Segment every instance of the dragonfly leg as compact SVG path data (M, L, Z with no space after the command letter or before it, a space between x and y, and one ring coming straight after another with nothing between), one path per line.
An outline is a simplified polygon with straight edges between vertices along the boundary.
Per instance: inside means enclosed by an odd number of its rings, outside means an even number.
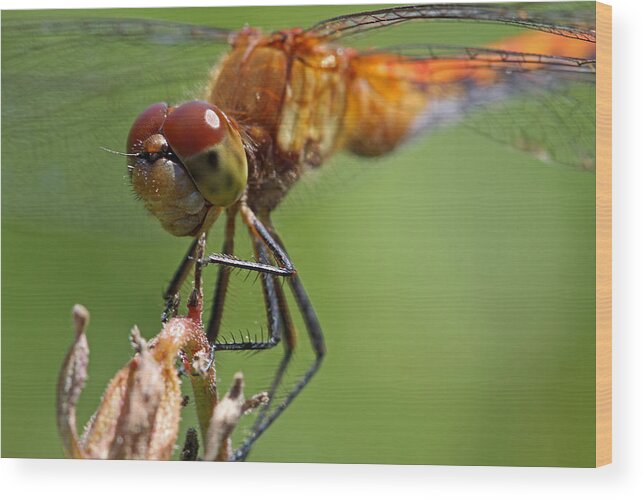
M194 257L196 253L199 242L199 237L196 237L190 245L186 253L169 284L163 296L165 303L165 307L161 317L163 323L167 322L172 316L176 314L176 309L178 306L178 294L181 287L194 265Z
M315 355L315 359L309 368L285 397L272 412L268 412L268 407L259 415L253 426L252 433L235 452L233 457L234 461L243 461L247 456L253 444L295 399L312 378L319 368L326 351L322 330L319 321L308 296L300 280L296 274L287 279L292 292L305 324ZM287 348L272 385L270 395L270 403L280 383L292 355L292 349L295 345L294 328L287 342L291 348ZM269 219L267 224L274 241L282 248L285 248ZM286 302L282 292L283 301L282 306L287 313Z
M270 232L247 205L243 201L240 205L241 217L255 238L259 238L266 246L274 258L278 265L274 265L258 262L247 261L238 259L230 255L214 253L204 258L203 265L213 264L217 264L259 272L288 277L295 275L296 271L288 256L279 243L276 242Z
M282 318L282 309L278 294L281 290L274 276L265 272L261 272L262 289L267 317L269 333L269 339L259 341L250 339L243 341L223 342L219 341L213 343L213 351L236 351L263 350L272 348L281 342ZM261 241L254 240L255 255L260 262L265 265L270 264L267 252ZM220 324L220 318L216 318L214 314L222 314L216 310L213 310L213 318L209 323L207 335L214 338L218 336ZM229 280L218 280L215 295L215 300L226 291L222 287L227 287Z
M179 302L179 292L181 287L187 278L194 265L200 238L205 234L206 236L210 228L217 219L223 210L223 208L213 207L208 212L198 233L189 247L186 253L169 284L163 296L165 302L165 306L161 318L163 323L176 314ZM202 257L200 262L202 265Z
M216 343L219 334L225 301L229 284L231 270L230 266L220 265L215 290L212 302L212 311L206 332L208 340L211 344ZM222 249L222 254L233 254L234 248L234 238L236 214L236 210L229 209L227 215L227 220L224 235L224 241Z
M214 351L218 350L239 351L270 349L280 343L282 331L284 338L284 353L268 392L268 401L272 400L282 380L292 356L292 352L296 343L296 330L289 312L284 291L276 276L265 272L261 272L262 287L270 337L267 341L259 341L217 342L219 334L226 291L229 283L230 267L221 264L213 302L214 306L208 326L207 334ZM253 231L249 229L250 236L253 243L256 260L268 266L271 262L265 243ZM234 215L229 213L226 228L223 249L223 254L232 254L233 250L234 224ZM270 407L270 402L261 409L253 428L259 427Z
M315 353L315 361L282 401L271 411L271 402L261 411L253 426L251 434L234 454L234 460L244 460L254 443L292 402L314 375L318 369L325 353L323 337L318 319L291 261L269 219L266 226L247 205L241 203L240 208L242 218L250 233L257 262L239 260L229 255L233 252L234 220L235 213L229 213L223 250L223 254L214 254L197 262L203 265L214 263L221 264L214 297L214 310L208 326L208 338L212 341L218 337L220 328L224 302L229 282L230 267L252 270L260 273L270 336L267 341L244 341L224 343L213 342L213 352L217 350L237 351L270 349L280 343L282 331L284 335L284 354L269 389L269 400L272 401L277 390L281 384L296 344L296 331L290 315L284 291L277 280L277 276L286 276L303 319Z
M283 329L284 343L284 353L276 372L268 392L268 403L262 408L253 425L251 432L254 433L260 428L264 419L269 412L277 390L282 383L283 377L292 358L293 351L296 346L297 336L296 329L291 317L283 287L277 281L277 277L264 274L265 278L273 281L273 288L276 295L279 315ZM255 248L262 262L269 262L265 247L261 241L256 238L254 239Z

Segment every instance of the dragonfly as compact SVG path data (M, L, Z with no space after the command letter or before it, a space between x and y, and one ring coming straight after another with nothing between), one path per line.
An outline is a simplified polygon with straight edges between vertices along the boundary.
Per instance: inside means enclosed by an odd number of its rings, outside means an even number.
M163 321L176 313L179 290L194 266L199 240L223 217L225 226L221 252L211 254L196 263L219 266L211 315L205 328L214 351L270 350L281 343L285 350L269 387L270 401L281 385L297 345L295 328L282 279L287 283L312 345L315 359L282 400L265 406L254 422L249 435L235 452L234 460L245 460L256 441L297 397L321 367L326 351L322 326L286 246L271 216L300 178L322 166L340 151L368 158L391 155L410 140L446 125L457 123L484 109L499 109L474 126L477 132L530 152L546 161L592 170L595 158L592 140L579 131L579 140L569 144L560 140L554 123L575 129L582 122L592 123L591 111L577 104L573 92L577 85L592 89L596 71L594 14L586 9L539 8L538 4L437 4L400 6L343 14L303 28L290 28L269 32L248 26L231 29L156 21L99 19L87 22L37 20L20 30L44 34L34 38L42 50L64 49L74 33L91 33L96 40L120 38L135 47L143 40L154 40L157 47L180 46L189 61L191 53L184 47L226 45L229 49L211 70L198 100L150 103L134 120L126 140L127 169L135 194L166 231L175 236L194 238L164 293ZM227 292L233 268L258 273L267 320L268 339L219 342ZM516 27L522 32L483 46L457 45L410 40L384 46L354 47L378 32L393 33L411 23L429 27L440 22ZM151 67L142 63L123 66L122 82L96 81L96 95L109 95L110 86L126 82L134 88L148 71L160 82L182 77L166 66ZM249 234L255 260L245 260L235 256L235 228L239 219ZM529 94L537 107L503 107L508 102ZM6 23L3 35L12 36L11 25ZM83 74L90 83L93 75Z

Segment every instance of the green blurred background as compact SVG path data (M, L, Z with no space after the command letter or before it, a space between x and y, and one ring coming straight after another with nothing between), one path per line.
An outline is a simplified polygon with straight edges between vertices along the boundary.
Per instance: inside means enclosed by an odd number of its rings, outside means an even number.
M544 163L527 154L482 137L465 126L454 126L415 141L394 154L374 161L339 154L323 169L298 184L274 218L315 306L326 334L328 355L318 376L255 446L249 460L302 462L570 466L594 466L594 388L595 176L591 173ZM55 387L58 370L72 338L70 309L77 301L90 308L90 377L78 410L81 425L92 414L109 379L131 354L127 333L137 323L146 338L158 333L162 291L190 241L167 235L130 192L123 158L101 151L100 146L122 151L131 120L150 103L162 100L176 102L197 96L222 48L170 36L118 38L113 30L68 32L39 21L75 18L147 18L199 23L237 29L246 23L271 29L310 24L357 8L317 7L3 12L2 105L2 457L63 457L55 426ZM438 28L418 24L376 35L375 42L385 44L414 33L424 41L478 44L517 32L513 28L486 26L471 29L450 22ZM265 324L259 283L236 276L224 320L224 331L259 330ZM281 353L277 350L256 355L220 354L218 364L222 388L240 368L247 378L247 394L267 388ZM300 347L288 376L291 384L312 357L300 326ZM195 423L192 405L184 410L183 430ZM210 238L209 249L219 251L220 227ZM216 269L208 269L206 294L211 292ZM240 233L238 256L251 255Z

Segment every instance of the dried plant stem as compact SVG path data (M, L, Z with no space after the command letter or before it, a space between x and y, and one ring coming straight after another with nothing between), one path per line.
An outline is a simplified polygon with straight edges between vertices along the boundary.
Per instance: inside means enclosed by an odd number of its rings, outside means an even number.
M198 263L202 260L205 249L205 233L199 240L195 256L196 261L194 277L195 281L193 290L188 301L188 316L198 327L199 334L194 335L193 339L184 346L183 350L186 355L184 364L186 371L190 373L190 377L201 434L205 440L213 411L218 402L215 364L212 349L203 332L202 321L203 296L202 291L202 266Z

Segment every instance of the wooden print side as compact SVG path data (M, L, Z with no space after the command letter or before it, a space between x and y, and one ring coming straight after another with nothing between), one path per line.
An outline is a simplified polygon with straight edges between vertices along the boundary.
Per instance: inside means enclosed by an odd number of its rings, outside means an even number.
M611 105L612 83L611 67L612 61L612 29L611 6L604 4L596 3L597 36L596 149L596 332L596 467L611 463L612 459L612 338L612 277L611 273L612 259L611 219L612 211L611 185L612 151L611 137L612 133L612 109Z

